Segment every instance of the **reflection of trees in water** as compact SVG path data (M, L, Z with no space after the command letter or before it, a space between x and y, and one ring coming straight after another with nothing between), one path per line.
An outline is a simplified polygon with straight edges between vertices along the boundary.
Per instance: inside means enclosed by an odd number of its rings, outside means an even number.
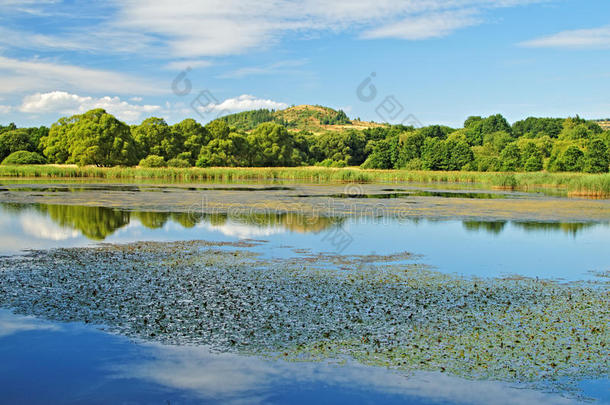
M522 221L511 222L514 226L528 232L538 232L542 231L553 232L561 231L572 236L576 236L578 232L588 228L593 227L596 223L570 223L548 222ZM466 230L475 232L484 231L494 234L500 234L508 222L506 221L463 221L463 226Z
M304 233L316 233L324 230L344 222L344 218L338 218L300 214L296 213L270 213L259 213L211 214L202 214L189 216L190 220L196 217L197 222L204 221L214 226L222 226L227 224L230 220L242 224L260 227L281 227L293 232Z
M251 225L255 225L265 227L282 227L293 232L304 233L316 233L324 230L344 222L344 218L338 218L318 216L310 216L294 213L277 213L273 214L267 213L262 214L252 214L241 216L231 217L231 219Z
M463 226L466 230L478 232L479 231L485 231L489 233L496 234L500 234L503 230L507 222L505 221L463 221Z
M102 240L111 234L116 230L128 224L130 220L130 213L102 207L73 206L65 205L37 205L38 210L48 215L54 222L63 227L69 227L81 231L83 235L90 239L98 240Z
M150 229L158 229L163 227L167 222L170 217L170 213L164 212L132 212L133 216L139 220L142 225Z
M562 223L530 222L515 222L514 224L520 228L528 232L545 231L562 231L575 237L579 231L592 227L596 224L594 223Z
M95 240L103 240L119 229L129 224L131 219L136 219L145 227L151 229L160 229L170 220L186 228L192 228L202 221L215 226L221 226L227 224L229 220L248 225L259 227L281 227L294 232L304 233L321 231L344 222L344 219L316 216L310 216L294 213L274 213L212 214L172 213L165 212L123 211L110 208L66 205L24 204L2 203L0 207L4 211L17 214L28 210L34 210L46 215L58 225L80 231L87 238Z

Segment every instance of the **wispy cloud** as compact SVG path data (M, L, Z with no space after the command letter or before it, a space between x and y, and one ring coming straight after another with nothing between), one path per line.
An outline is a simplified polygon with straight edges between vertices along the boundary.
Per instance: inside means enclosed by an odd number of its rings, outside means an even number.
M130 122L137 122L143 115L147 115L161 110L161 106L132 104L120 99L119 97L111 97L107 96L99 98L87 96L81 96L61 91L55 91L46 93L38 93L31 95L25 97L19 109L19 112L33 114L60 113L69 115L82 113L95 108L102 108L121 119Z
M307 60L287 60L262 66L243 67L220 75L221 78L241 78L256 75L272 75L292 73L296 73L301 72L297 68L306 64Z
M179 60L177 61L173 61L165 65L164 68L167 70L181 71L191 68L189 69L203 68L211 66L213 64L209 61L205 60Z
M59 88L77 90L85 90L89 92L97 92L123 94L154 94L163 93L169 90L159 88L150 82L130 76L125 74L58 63L50 61L36 60L22 60L4 57L0 56L0 94L8 94L21 93L29 91L38 91L53 90Z
M605 27L589 29L570 30L564 31L551 35L523 42L519 45L523 46L535 48L555 48L578 49L605 49L610 48L610 26Z
M410 40L419 40L444 37L459 29L475 25L481 23L482 19L476 10L458 10L406 18L398 22L363 32L362 37L366 39L391 38Z
M494 9L541 2L546 0L406 0L398 2L391 0L337 0L330 2L314 0L185 0L178 5L172 0L131 0L123 2L113 1L107 6L98 6L105 17L67 31L62 27L60 32L52 35L4 30L4 41L0 39L6 46L38 49L63 48L70 50L84 50L104 53L133 52L145 53L153 58L188 59L238 54L255 49L265 48L278 42L286 35L296 33L303 39L325 32L350 32L364 38L395 38L413 40L421 40L449 35L456 30L485 22L487 12ZM180 62L171 62L168 67L185 66ZM68 7L59 2L56 8ZM17 41L8 40L16 37L21 39Z

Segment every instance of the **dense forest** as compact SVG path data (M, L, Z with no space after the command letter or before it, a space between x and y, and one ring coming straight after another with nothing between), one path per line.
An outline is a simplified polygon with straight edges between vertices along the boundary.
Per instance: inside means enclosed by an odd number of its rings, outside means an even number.
M598 123L580 118L528 118L510 125L502 115L468 117L460 129L435 125L419 128L400 125L377 125L363 128L350 126L351 122L344 112L317 106L312 108L289 109L282 111L259 110L230 115L202 125L191 118L170 126L161 118L148 118L138 125L129 126L100 108L83 114L61 118L49 128L18 128L13 124L0 127L0 161L4 164L41 164L46 163L109 166L175 167L246 166L258 167L315 165L335 167L356 166L373 169L500 171L534 171L608 173L610 162L610 131L602 129Z

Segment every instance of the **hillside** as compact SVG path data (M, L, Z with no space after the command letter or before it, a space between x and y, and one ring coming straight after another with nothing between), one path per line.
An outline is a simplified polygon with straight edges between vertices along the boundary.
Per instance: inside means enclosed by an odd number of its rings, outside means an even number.
M605 130L610 130L610 119L604 119L600 120L596 120L596 123Z
M307 130L313 132L321 132L327 130L334 130L338 131L351 128L360 129L383 126L383 124L356 120L350 120L348 116L341 110L335 110L328 107L308 105L301 105L297 106L293 106L283 110L270 110L264 109L248 111L227 115L218 119L225 121L230 125L242 130L247 131L252 130L261 123L268 122L275 122L283 125L290 130L295 131Z

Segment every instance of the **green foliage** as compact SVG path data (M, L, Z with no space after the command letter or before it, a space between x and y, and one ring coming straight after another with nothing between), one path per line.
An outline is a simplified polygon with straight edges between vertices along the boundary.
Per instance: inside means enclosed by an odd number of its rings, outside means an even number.
M499 114L496 115L493 115L486 118L474 117L467 119L465 128L467 129L465 133L467 141L471 146L482 145L485 135L500 132L504 132L512 135L512 128L503 116Z
M397 146L397 137L387 139L383 139L375 142L372 152L366 160L361 166L362 168L371 169L391 169L395 166Z
M286 166L294 166L299 157L298 153L295 154L293 141L293 137L289 134L286 128L278 124L272 123L262 123L247 137L250 146L249 151L251 157L250 161L252 166L259 167Z
M139 162L139 166L145 168L151 168L166 167L167 165L164 158L162 156L154 155L150 155L143 159Z
M343 162L349 166L356 166L362 164L366 158L365 151L366 141L364 134L357 131L349 130L338 133L334 132L327 132L314 137L311 148L311 155L317 161L322 161L326 159L330 159L334 162Z
M549 162L549 170L554 171L562 171L571 172L582 171L584 164L584 153L578 146L569 144L564 148L559 147L554 150Z
M515 122L512 127L514 133L516 137L538 138L548 136L551 138L557 138L563 129L564 119L558 118L542 118L528 117L527 119Z
M0 161L1 161L11 154L18 151L35 151L37 145L33 142L27 129L14 129L0 133Z
M609 171L610 159L607 146L601 138L597 138L590 141L584 156L585 162L584 167L584 171L588 173L605 173Z
M19 129L13 124L0 127L0 159L19 150L44 153L50 163L71 163L102 166L133 165L140 159L142 165L151 168L168 165L179 170L193 166L266 167L311 165L334 167L357 166L372 169L397 169L455 171L539 171L545 168L550 171L570 171L607 172L610 155L610 131L604 132L598 124L577 117L565 119L529 117L510 126L504 117L498 114L487 117L473 116L468 118L461 129L433 125L417 129L401 125L380 125L359 130L337 127L327 130L322 126L329 124L348 124L349 120L345 112L319 106L297 106L280 111L260 110L228 115L203 126L191 118L170 126L161 118L149 118L130 128L101 109L61 119L49 130L44 127Z
M14 152L9 155L2 161L2 165L20 165L39 164L43 164L47 163L45 158L39 154L35 152L25 151L21 150L21 151Z
M174 158L167 161L167 166L169 167L182 168L186 168L194 166L189 162L189 160L178 158Z
M519 148L516 143L509 143L500 154L501 169L504 171L517 171L521 166L521 153Z
M526 172L530 172L541 171L543 168L543 160L541 156L542 155L532 155L525 161L524 168Z
M177 156L181 151L184 143L183 134L179 132L175 132L162 118L150 117L142 122L141 124L132 128L132 135L137 145L138 157L142 158L151 155L161 156L167 160Z
M202 147L209 142L211 136L207 128L204 127L192 119L186 119L172 126L172 132L175 134L179 134L177 139L182 139L184 143L181 149L183 151L175 156L183 160L187 160L190 166L194 166Z
M228 125L237 129L246 131L251 130L263 123L268 122L275 122L279 121L280 125L282 120L276 118L273 110L263 109L247 111L224 116L218 119L224 122Z
M206 145L202 149L196 163L197 167L217 167L224 166L231 167L248 166L250 160L248 154L248 141L244 135L234 132L230 132L226 123L222 122L222 124L215 124L209 129L211 134L215 137Z
M81 115L75 115L69 118L62 118L51 127L48 136L43 136L40 142L46 157L53 163L74 163L78 165L112 166L119 165L133 165L136 160L136 156L134 144L129 127L102 109L95 109Z

